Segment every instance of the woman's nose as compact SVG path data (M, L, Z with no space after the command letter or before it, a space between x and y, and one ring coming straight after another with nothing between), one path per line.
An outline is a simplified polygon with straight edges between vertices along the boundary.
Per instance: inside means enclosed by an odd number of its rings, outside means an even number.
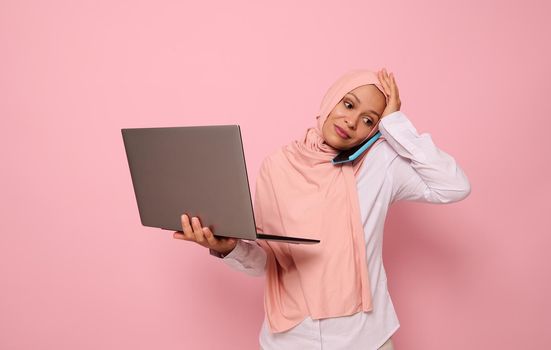
M345 124L351 129L355 130L356 128L357 118L353 116L346 116L344 119Z

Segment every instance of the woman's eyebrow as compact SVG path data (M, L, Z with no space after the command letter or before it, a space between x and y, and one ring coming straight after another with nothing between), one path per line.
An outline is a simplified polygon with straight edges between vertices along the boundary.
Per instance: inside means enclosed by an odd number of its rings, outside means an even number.
M348 94L352 95L357 101L359 103L361 103L359 99L354 93L350 92Z
M357 101L360 104L361 103L359 99L354 93L350 92L348 94L352 95ZM376 111L372 110L368 110L368 112L370 112L374 114L379 118L380 118L380 116Z

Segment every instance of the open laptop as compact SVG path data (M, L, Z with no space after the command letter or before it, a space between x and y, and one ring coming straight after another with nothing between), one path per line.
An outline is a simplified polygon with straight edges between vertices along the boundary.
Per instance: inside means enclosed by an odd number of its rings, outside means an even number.
M216 236L237 238L249 240L261 239L292 243L312 244L321 242L316 239L272 235L264 233L257 233L239 125L140 128L126 128L121 130L141 222L145 226L182 232L181 215L185 213L200 218L202 226L209 226Z

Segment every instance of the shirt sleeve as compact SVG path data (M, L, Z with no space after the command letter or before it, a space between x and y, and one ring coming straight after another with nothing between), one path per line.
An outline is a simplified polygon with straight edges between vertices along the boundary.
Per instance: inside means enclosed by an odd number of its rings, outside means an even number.
M397 111L382 118L379 124L379 129L387 141L399 156L394 159L390 165L389 172L393 179L392 202L401 200L405 200L438 203L448 203L460 201L468 196L471 191L470 183L464 172L453 157L437 147L428 133L418 134L417 130L403 112Z
M221 254L211 249L210 250L210 254L220 258L229 266L237 271L241 271L252 276L261 276L265 274L266 254L263 248L259 246L255 240L250 242L239 239L234 249L226 255Z

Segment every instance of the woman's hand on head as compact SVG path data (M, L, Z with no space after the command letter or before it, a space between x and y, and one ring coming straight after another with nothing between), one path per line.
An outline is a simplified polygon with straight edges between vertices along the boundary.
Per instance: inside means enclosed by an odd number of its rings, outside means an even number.
M378 77L388 97L386 102L386 106L381 117L381 119L387 115L400 110L401 104L398 88L394 77L393 73L388 74L385 68L384 68L378 72Z
M238 239L234 238L216 238L209 227L202 227L199 218L192 216L191 223L189 218L186 214L182 214L181 219L183 232L177 231L173 232L173 238L194 242L202 246L216 251L223 254L227 254L233 250L237 244Z

